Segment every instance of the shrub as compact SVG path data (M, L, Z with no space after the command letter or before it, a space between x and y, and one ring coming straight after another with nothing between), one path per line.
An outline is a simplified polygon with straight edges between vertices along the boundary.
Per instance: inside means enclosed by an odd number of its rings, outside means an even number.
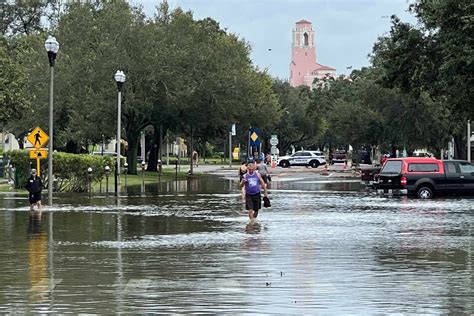
M111 175L114 171L114 165L113 158L109 157L95 156L83 154L75 154L56 152L53 155L53 171L56 182L54 186L55 191L80 192L84 192L88 190L89 176L87 170L90 166L93 170L89 179L93 182L102 180L105 175L105 166L108 165L111 167ZM31 168L36 168L36 160L30 160L26 150L16 150L8 153L11 163L16 167L15 176L15 188L23 188L29 176ZM46 188L49 184L47 177L47 159L40 160L41 176Z

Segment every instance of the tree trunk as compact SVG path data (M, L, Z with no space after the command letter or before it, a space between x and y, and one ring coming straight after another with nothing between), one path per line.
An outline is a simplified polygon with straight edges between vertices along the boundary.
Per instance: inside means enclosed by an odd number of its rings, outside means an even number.
M150 151L148 162L147 171L151 171L156 172L157 170L157 164L159 148L159 141L160 143L159 136L159 129L155 126L153 126L154 128L153 138Z
M190 169L189 174L192 175L193 175L193 154L194 150L193 143L193 129L191 126L191 130L190 147L190 151L189 155L190 159Z
M202 149L201 153L203 161L203 164L205 164L206 160L206 141L203 141Z
M137 174L137 160L138 148L140 133L139 131L127 131L128 150L127 154L128 172L130 174Z
M467 141L464 136L462 132L454 136L455 148L454 158L456 159L460 159L465 160L467 157Z

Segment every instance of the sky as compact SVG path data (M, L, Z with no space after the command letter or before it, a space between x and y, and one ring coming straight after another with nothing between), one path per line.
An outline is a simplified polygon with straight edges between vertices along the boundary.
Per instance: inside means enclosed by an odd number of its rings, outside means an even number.
M390 29L390 15L395 14L404 21L416 24L416 18L407 11L410 1L406 0L167 0L172 8L179 7L193 12L196 19L210 17L219 22L222 28L227 28L228 32L234 33L249 42L252 48L251 59L261 69L267 69L272 76L287 80L289 73L289 66L291 55L291 41L292 29L297 21L303 19L311 21L316 34L316 44L317 62L337 69L337 74L347 74L351 71L347 67L357 69L371 64L368 57L378 37L388 33ZM160 0L133 0L132 4L141 4L146 14L152 16Z

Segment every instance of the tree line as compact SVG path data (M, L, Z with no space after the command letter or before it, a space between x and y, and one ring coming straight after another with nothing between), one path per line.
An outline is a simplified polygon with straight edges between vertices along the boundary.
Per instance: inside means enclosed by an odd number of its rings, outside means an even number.
M316 81L313 89L289 86L288 82L273 78L252 64L250 57L251 46L244 40L222 28L213 18L196 19L191 12L178 8L171 10L166 0L158 5L153 17L147 17L140 7L134 6L125 1L60 4L56 1L27 0L13 4L2 4L0 27L3 34L0 47L1 72L0 121L5 128L20 138L36 125L47 126L49 73L44 41L48 34L53 34L61 45L55 68L55 148L69 152L82 152L89 146L115 137L117 94L113 75L118 68L128 75L123 90L122 117L123 135L128 145L127 156L131 173L135 172L140 133L145 130L150 131L147 143L150 158L148 168L156 170L158 152L165 134L192 137L195 146L204 151L207 143L224 144L230 125L236 123L238 127L238 141L245 145L248 127L257 126L264 132L262 137L266 143L271 134L278 134L280 153L286 153L292 145L308 148L341 148L351 144L354 148L380 146L387 150L427 147L439 153L454 136L458 157L463 157L465 150L465 121L474 119L474 108L472 104L473 32L473 7L469 0L418 1L408 8L420 20L416 26L405 23L393 15L390 32L377 40L370 56L371 66L353 71L350 75Z

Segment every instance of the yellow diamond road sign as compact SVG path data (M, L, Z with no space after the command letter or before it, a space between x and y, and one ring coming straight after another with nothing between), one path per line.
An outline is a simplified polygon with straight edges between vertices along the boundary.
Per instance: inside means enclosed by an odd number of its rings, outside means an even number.
M46 149L41 149L37 150L30 150L29 153L30 159L42 159L47 158L48 153Z
M258 138L258 136L256 132L253 132L250 137L254 143Z
M49 139L49 137L40 127L36 127L28 136L27 139L34 147L38 149L45 146Z

